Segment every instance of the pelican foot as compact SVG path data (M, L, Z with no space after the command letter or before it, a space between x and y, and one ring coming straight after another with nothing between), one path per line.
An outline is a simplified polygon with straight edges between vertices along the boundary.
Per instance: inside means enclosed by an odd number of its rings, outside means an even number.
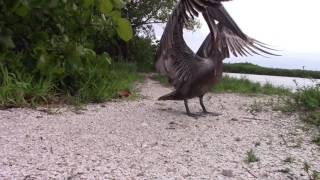
M211 116L221 116L222 114L221 113L217 113L213 112L203 111L203 114Z
M186 114L190 117L192 117L196 119L207 116L203 114L201 114L188 113Z

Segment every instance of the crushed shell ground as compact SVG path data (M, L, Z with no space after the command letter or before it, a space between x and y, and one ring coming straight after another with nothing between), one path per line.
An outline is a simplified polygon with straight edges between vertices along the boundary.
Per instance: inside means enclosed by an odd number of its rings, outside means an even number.
M206 94L204 101L209 111L223 113L219 117L207 116L196 119L186 116L183 102L167 101L161 102L156 99L172 90L149 79L137 86L141 97L135 100L122 100L100 104L88 105L82 109L74 111L72 107L64 107L44 112L45 108L31 109L12 109L0 111L0 179L139 179L241 179L245 180L256 179L282 180L289 179L305 180L310 179L303 168L306 161L310 166L312 170L320 171L320 148L311 142L312 136L312 130L306 130L306 125L301 122L296 115L285 115L267 106L261 106L259 112L253 112L254 108L270 98L266 96L252 97L235 94ZM194 112L202 111L197 99L190 100L190 110ZM246 162L247 153L252 149L259 161L250 163Z

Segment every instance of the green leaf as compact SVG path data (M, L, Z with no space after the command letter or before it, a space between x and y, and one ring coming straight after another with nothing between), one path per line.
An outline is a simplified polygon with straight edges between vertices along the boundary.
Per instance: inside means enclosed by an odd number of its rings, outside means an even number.
M48 3L48 7L53 8L55 8L59 6L60 2L59 0L51 0L49 4Z
M95 0L83 0L83 3L84 7L88 8L89 7L92 5L93 5L94 1Z
M13 12L20 6L21 2L21 0L14 0L6 2L7 7Z
M123 18L118 18L117 21L117 33L121 39L125 41L129 41L132 37L133 36L133 32L132 27L130 23L127 19Z
M47 72L48 58L46 54L44 53L42 54L41 54L38 60L37 65L37 69L40 70L41 74L46 74Z
M111 12L113 8L113 5L110 0L101 0L100 3L100 11L105 14L107 14Z
M124 8L125 4L123 1L124 0L112 0L112 2L117 9L121 9Z
M94 59L96 56L95 50L94 52L93 50L88 48L85 48L83 49L85 57L90 60Z
M96 66L96 68L104 69L113 62L112 61L112 60L108 53L105 52L101 54L102 55L97 56L96 61L97 68Z
M76 11L78 10L78 6L74 3L73 3L72 8L75 12Z
M112 61L108 53L104 52L101 56L103 56L101 57L109 63L107 64L109 64L113 63L110 61Z
M0 45L6 48L11 49L9 48L14 48L15 46L14 42L13 41L11 36L9 35L0 35Z
M15 13L20 16L23 17L24 17L28 14L29 10L28 8L21 3L15 10Z
M113 10L110 14L114 21L115 19L115 21L120 18L121 18L121 12L116 10L114 12Z
M57 67L53 69L53 73L59 76L63 76L61 75L65 74L65 68L59 67Z

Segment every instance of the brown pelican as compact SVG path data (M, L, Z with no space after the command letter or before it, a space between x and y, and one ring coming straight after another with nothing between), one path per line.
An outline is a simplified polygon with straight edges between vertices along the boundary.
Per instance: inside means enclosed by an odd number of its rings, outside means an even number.
M159 98L159 100L184 100L187 115L196 117L197 115L191 113L188 106L188 99L199 97L201 107L206 114L219 115L216 113L209 113L203 103L203 95L209 91L210 87L218 83L222 76L223 60L232 54L235 56L244 56L256 54L260 55L263 54L275 55L266 50L272 50L263 43L251 38L242 32L223 6L221 2L227 0L180 0L173 11L166 25L164 32L160 41L160 46L157 51L156 62L156 69L161 73L167 75L170 83L176 89L172 92ZM192 18L199 15L201 12L209 27L210 32L196 54L188 47L183 38L183 30L184 24Z

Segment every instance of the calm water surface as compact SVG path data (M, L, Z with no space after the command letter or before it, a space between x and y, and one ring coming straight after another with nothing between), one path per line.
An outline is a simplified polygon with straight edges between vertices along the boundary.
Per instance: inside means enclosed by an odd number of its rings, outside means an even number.
M236 78L244 78L248 79L253 82L258 82L262 84L270 83L274 85L275 86L290 88L290 89L295 90L298 88L312 86L317 85L315 84L320 83L320 79L311 79L303 78L289 77L277 76L257 75L247 74L229 73L223 73L226 75Z

